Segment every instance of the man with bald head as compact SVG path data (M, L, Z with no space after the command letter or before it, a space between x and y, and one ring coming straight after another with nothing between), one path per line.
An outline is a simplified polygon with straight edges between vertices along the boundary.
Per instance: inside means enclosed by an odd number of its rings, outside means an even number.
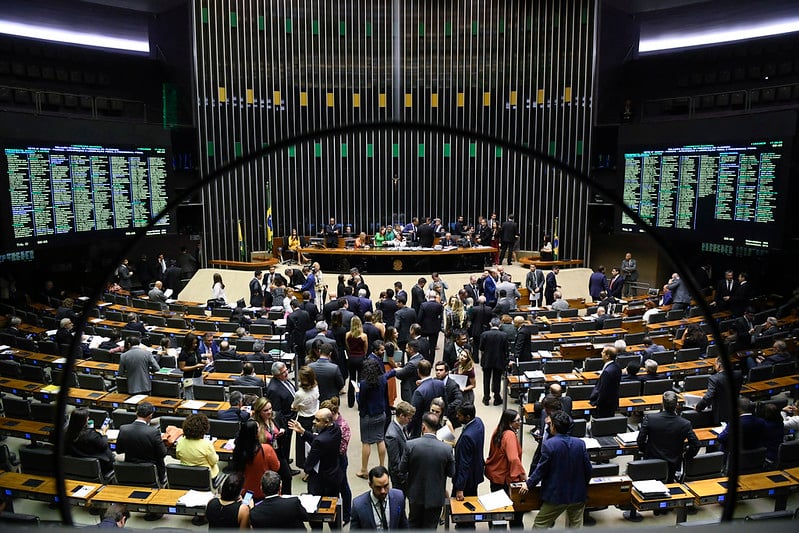
M667 483L672 483L684 457L693 458L702 446L693 430L691 422L676 413L677 403L677 394L672 391L665 391L662 397L662 412L646 415L642 422L637 441L639 449L643 455L644 459L662 459L668 463L668 474Z
M298 434L298 438L303 440L310 445L310 450L306 458L304 468L308 478L308 492L313 495L338 497L343 474L339 466L339 452L342 437L340 428L334 421L332 412L328 409L320 409L314 414L313 432L306 431L299 422L289 419L288 426Z
M571 416L572 412L572 401L571 397L567 396L563 392L562 386L558 383L552 383L549 388L549 393L555 398L561 400L562 410Z

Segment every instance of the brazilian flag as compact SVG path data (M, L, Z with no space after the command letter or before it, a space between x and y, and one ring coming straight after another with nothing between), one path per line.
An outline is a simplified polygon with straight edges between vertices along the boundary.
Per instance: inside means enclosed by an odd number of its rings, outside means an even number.
M267 181L266 194L266 248L268 252L271 252L273 248L273 224L271 202L271 193L269 184Z

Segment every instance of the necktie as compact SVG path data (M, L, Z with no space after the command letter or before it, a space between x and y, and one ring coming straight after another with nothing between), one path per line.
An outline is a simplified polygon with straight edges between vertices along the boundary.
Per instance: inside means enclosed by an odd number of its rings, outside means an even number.
M731 290L732 283L733 282L729 281L727 283L728 292L732 291Z
M379 510L381 525L382 530L388 531L388 527L385 510L386 501L385 500L379 503Z

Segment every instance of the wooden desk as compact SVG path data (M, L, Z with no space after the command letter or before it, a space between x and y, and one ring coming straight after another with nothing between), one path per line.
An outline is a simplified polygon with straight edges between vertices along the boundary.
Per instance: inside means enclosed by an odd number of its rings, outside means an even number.
M632 482L628 476L593 477L589 483L586 507L598 507L614 505L624 505L630 503ZM520 483L511 484L510 498L514 501L514 510L521 512L526 512L540 508L541 503L540 496L540 487L535 487L526 494L522 496L519 491Z
M97 406L115 409L122 407L124 409L135 409L136 404L128 404L124 402L133 396L131 394L114 392L105 394L104 396L97 401Z
M445 504L444 511L445 517L444 519L445 529L449 529L451 521L457 524L463 523L490 522L496 520L512 520L516 511L513 506L508 506L490 511L487 511L480 502L478 496L469 496L460 501L454 498L449 498ZM465 507L468 502L474 507L474 511Z
M739 499L751 499L765 497L775 497L775 502L774 511L781 511L786 509L788 496L799 488L799 480L795 478L786 472L776 471L771 471L742 475L739 478L739 484L744 488L739 494Z
M70 388L67 395L68 403L75 405L86 406L95 406L109 393L88 389ZM45 403L48 403L56 400L59 393L55 391L44 390L40 389L33 394L34 397Z
M14 348L12 358L16 361L39 366L51 366L54 360L55 361L61 358L55 355L41 353L15 349Z
M622 336L628 332L622 328L609 328L607 329L586 331L582 332L546 333L532 336L532 340L552 340L556 342L564 341L568 342L569 339L577 339L586 337L607 336Z
M727 477L720 477L711 479L689 482L685 484L694 496L694 501L696 505L704 505L714 503L722 503L726 500L727 490ZM739 484L738 491L743 490L743 487Z
M14 472L4 472L0 474L0 486L6 494L16 497L47 502L53 502L56 491L56 486L55 479L51 477L33 475L29 474L22 474Z
M94 494L90 501L92 507L107 507L114 503L118 503L125 504L129 511L140 512L149 512L149 502L160 489L119 485L105 485Z
M184 401L179 398L169 398L152 396L148 396L142 400L151 403L157 411L166 412L170 414L175 414L179 405Z
M496 253L497 249L490 247L459 248L446 250L399 248L386 247L384 248L356 249L338 248L301 248L302 255L320 263L324 272L344 272L349 270L351 266L365 263L369 272L468 272L483 271L486 257Z
M87 373L112 378L118 375L119 369L119 363L111 363L88 360L83 360L75 363L75 372L82 373Z
M0 390L14 394L23 398L31 396L45 384L39 383L2 377L0 379Z
M694 496L688 488L688 487L680 483L665 484L670 492L670 496L654 499L644 499L634 488L632 492L632 505L639 511L652 511L668 509L676 509L676 524L685 522L687 518L687 508L694 506Z
M326 522L330 524L331 530L340 530L342 526L342 513L340 510L341 505L337 497L321 497L320 502L315 512L308 514L308 522Z
M553 260L547 261L532 257L519 257L519 263L528 267L532 264L535 264L537 268L548 268L550 269L554 266L564 267L566 268L579 266L583 264L583 259L559 260Z
M39 441L49 441L51 432L56 429L52 422L39 422L30 420L4 417L0 417L0 433L30 440L34 445Z
M646 410L660 408L662 404L662 394L644 396L624 397L619 399L619 408L615 411L621 413L628 412L641 411ZM589 416L594 407L590 405L589 400L581 400L573 402L572 412L575 414L581 413Z
M747 386L749 390L749 393L754 395L765 394L772 396L782 391L791 391L791 392L799 390L799 374L794 374L794 375L770 379L766 381L761 381L748 383Z
M149 500L147 507L149 513L160 513L192 516L199 515L204 515L206 506L194 507L189 507L178 503L178 499L182 497L188 492L187 490L165 489L158 489Z

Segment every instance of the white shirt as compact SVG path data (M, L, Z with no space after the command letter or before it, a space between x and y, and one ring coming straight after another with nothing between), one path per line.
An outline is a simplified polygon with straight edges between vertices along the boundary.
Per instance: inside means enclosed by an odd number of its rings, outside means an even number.
M381 505L384 509L386 522L386 526L390 526L390 512L388 502L388 495L386 495L386 499L381 502L376 499L373 492L370 491L370 501L372 508L376 529L381 531L383 530L381 521L380 510Z

